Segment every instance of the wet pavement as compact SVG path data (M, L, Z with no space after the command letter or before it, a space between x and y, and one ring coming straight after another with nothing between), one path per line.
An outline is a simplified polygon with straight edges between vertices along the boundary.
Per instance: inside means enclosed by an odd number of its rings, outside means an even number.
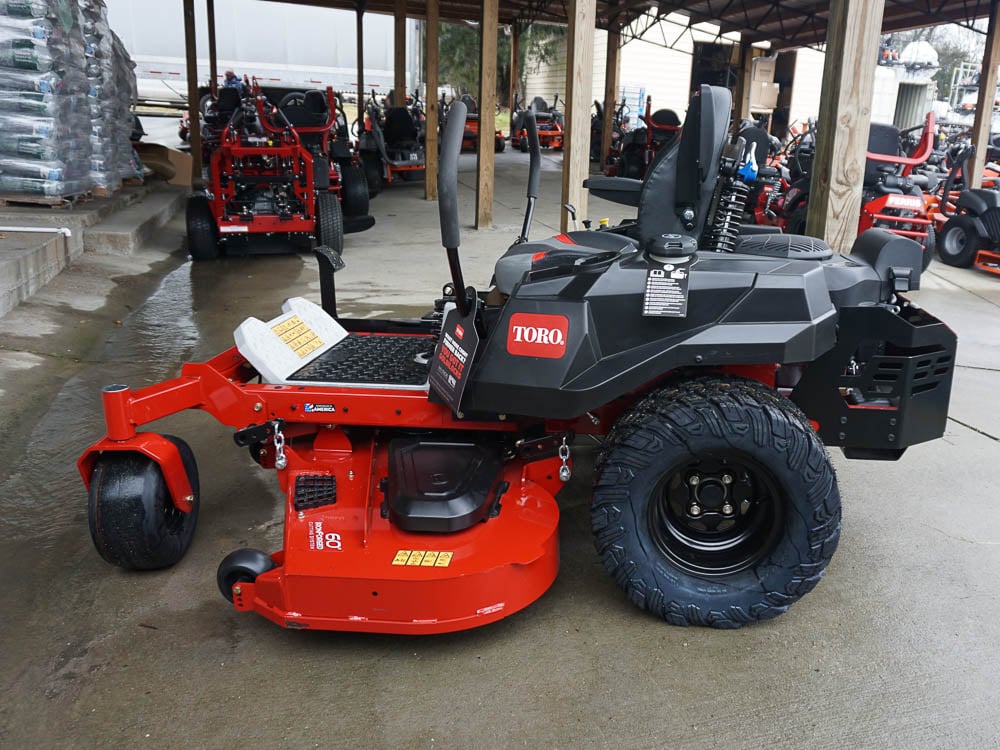
M670 627L632 607L603 570L591 543L588 507L592 448L579 444L573 479L561 494L561 573L550 591L525 611L479 630L426 638L286 631L255 615L238 613L217 593L217 562L237 547L280 548L282 500L272 476L233 445L230 431L200 412L175 416L149 428L185 437L198 457L203 494L198 532L188 555L171 570L136 574L108 566L93 550L87 529L86 495L74 461L103 431L99 389L112 381L139 387L174 375L185 361L206 359L232 344L231 332L247 315L270 318L291 293L319 299L314 260L303 255L238 258L194 266L179 251L172 256L84 257L37 296L0 320L0 427L7 439L0 455L0 609L6 616L0 644L0 747L77 748L81 747L608 748L993 748L1000 738L1000 506L992 470L1000 461L1000 406L995 396L1000 362L1000 278L934 265L916 299L957 329L961 349L946 438L913 448L897 463L849 461L834 452L844 503L844 530L838 551L819 587L776 620L732 632ZM346 312L356 316L418 313L437 293L447 270L436 232L436 206L419 200L419 188L404 186L372 203L381 222L370 233L348 237L339 293ZM484 283L495 258L519 229L524 189L498 190L497 229L466 233L467 280ZM540 210L535 234L554 231L558 216L551 207ZM558 195L558 175L545 173L542 194ZM470 216L470 191L462 190L463 216Z

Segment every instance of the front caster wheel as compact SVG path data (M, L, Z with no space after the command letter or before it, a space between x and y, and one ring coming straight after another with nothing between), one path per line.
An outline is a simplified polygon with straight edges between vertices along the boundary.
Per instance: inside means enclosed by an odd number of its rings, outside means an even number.
M243 548L235 551L226 556L220 564L217 573L217 583L221 593L228 600L232 602L234 597L232 589L234 585L243 582L254 582L258 576L274 568L275 564L271 557L264 552L251 548Z
M777 616L818 583L840 539L840 495L829 456L804 415L794 404L762 384L737 378L705 378L670 385L643 400L617 422L597 467L591 519L597 548L606 568L632 602L674 624L731 628Z
M150 570L171 566L182 558L193 540L199 509L199 488L198 473L192 451L182 439L164 435L178 447L194 496L193 505L189 512L180 511L173 503L163 475L157 463L143 454L130 452L102 454L96 461L92 471L88 507L89 526L93 542L100 555L108 562L127 569Z

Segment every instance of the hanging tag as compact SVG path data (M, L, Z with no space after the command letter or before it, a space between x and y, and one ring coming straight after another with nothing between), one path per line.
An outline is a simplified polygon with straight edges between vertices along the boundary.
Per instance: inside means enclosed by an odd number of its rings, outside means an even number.
M660 263L650 259L647 271L642 313L644 317L686 317L687 311L689 279L690 270L687 266L674 263Z
M456 414L460 409L461 400L468 381L468 376L479 342L479 337L475 327L475 320L479 301L472 289L470 313L462 317L456 309L451 309L446 317L441 330L440 340L433 357L429 374L429 385Z

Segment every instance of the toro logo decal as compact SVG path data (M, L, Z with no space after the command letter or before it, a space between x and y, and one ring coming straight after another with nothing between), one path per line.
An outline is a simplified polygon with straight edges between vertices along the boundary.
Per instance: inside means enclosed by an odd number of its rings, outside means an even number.
M556 359L563 357L565 353L568 330L568 319L561 315L551 315L518 313L511 316L508 330L506 347L509 354L517 356L526 356Z

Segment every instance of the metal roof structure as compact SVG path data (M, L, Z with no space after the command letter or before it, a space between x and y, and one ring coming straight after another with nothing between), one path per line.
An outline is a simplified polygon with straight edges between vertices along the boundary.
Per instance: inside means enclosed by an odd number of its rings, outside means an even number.
M720 34L738 32L746 42L770 42L775 49L821 44L826 40L829 0L695 0L688 2L666 2L662 0L597 0L596 27L604 29L622 29L624 39L644 38L648 31L667 18L675 25L686 25L710 24L718 27ZM944 23L954 23L972 30L974 21L989 16L990 0L886 0L882 31L888 33ZM566 23L569 13L566 0L500 0L499 21L504 24ZM272 1L394 15L397 8L396 0L267 0ZM481 11L481 3L470 0L439 0L439 13L442 21L477 20ZM427 0L405 0L406 16L413 18L425 18L427 10Z

